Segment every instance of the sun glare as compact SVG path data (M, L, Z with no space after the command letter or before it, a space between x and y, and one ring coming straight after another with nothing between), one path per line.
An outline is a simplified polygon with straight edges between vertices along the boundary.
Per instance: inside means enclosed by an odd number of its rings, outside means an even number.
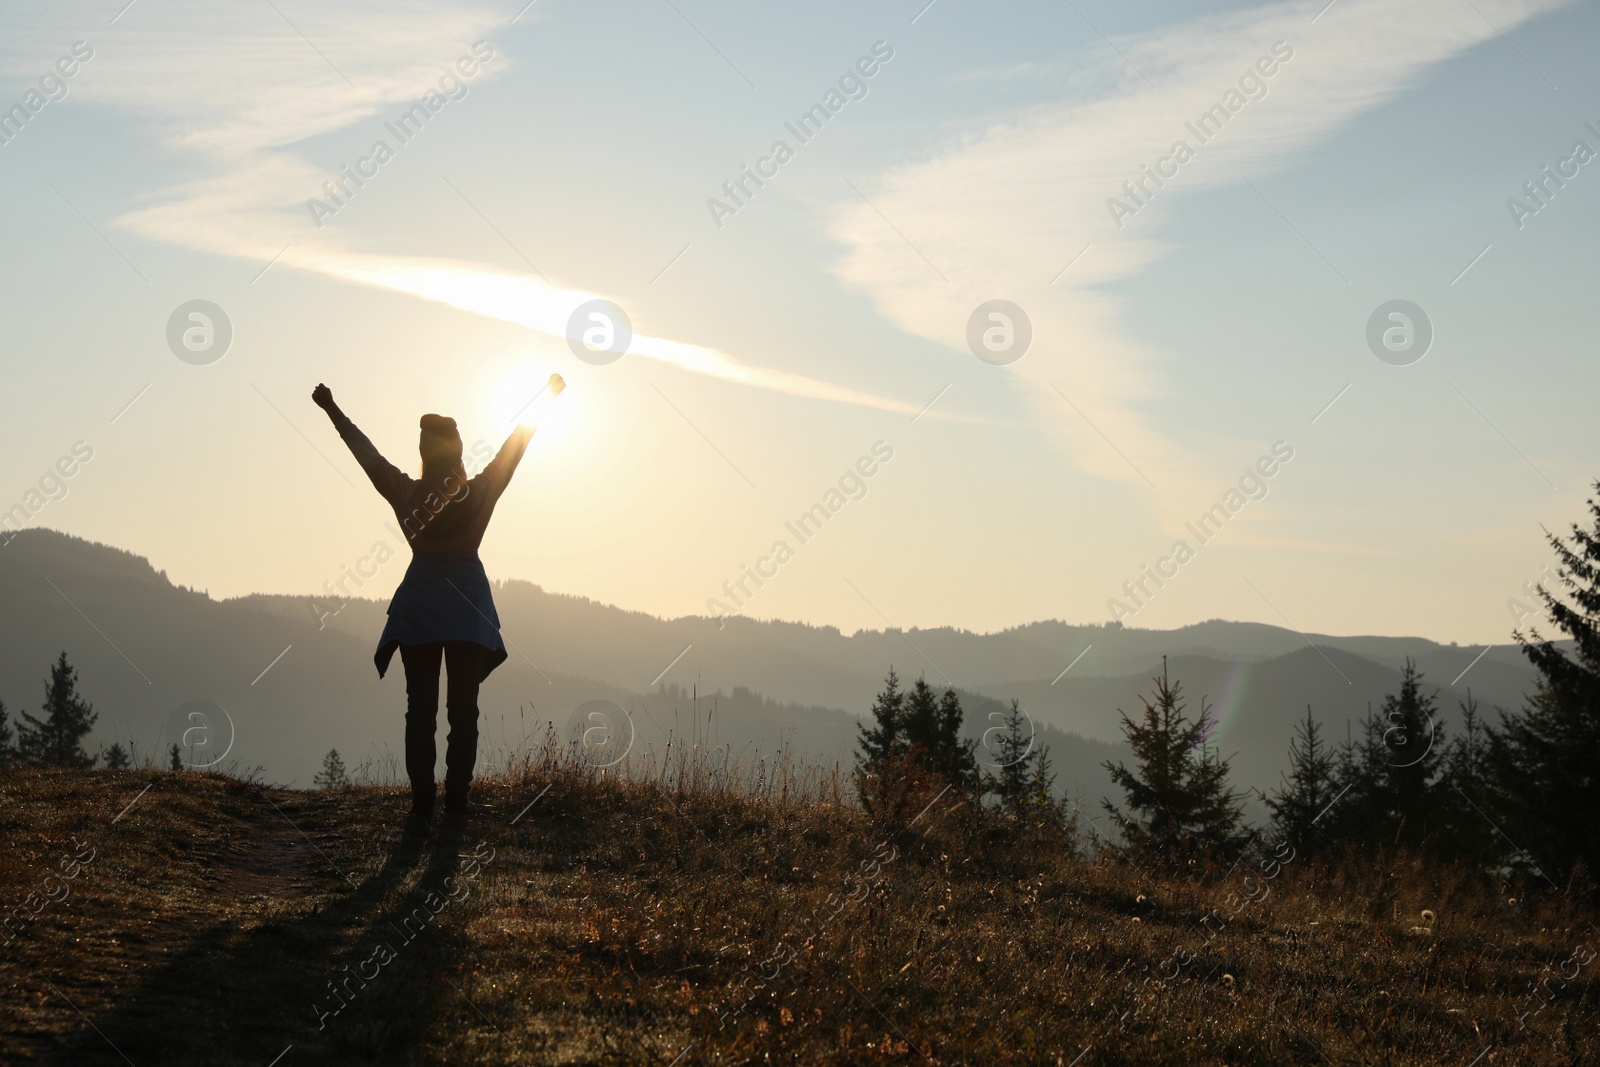
M570 436L579 408L579 397L570 389L553 389L549 369L524 359L500 380L493 393L491 407L500 433L507 434L517 425L536 425L538 446L545 448L558 444Z

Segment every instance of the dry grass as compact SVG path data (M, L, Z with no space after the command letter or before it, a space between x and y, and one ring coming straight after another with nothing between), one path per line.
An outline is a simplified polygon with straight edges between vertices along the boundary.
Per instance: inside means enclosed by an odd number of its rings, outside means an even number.
M1600 1018L1594 998L1600 939L1587 906L1550 886L1503 886L1475 872L1380 855L1327 866L1297 856L1280 866L1148 872L1108 854L1085 855L1057 831L1003 825L946 795L898 832L843 804L838 771L726 762L691 749L596 772L546 749L514 761L477 791L481 806L462 833L409 842L397 833L406 798L392 787L294 793L217 776L160 772L19 772L0 779L0 907L22 906L64 858L95 853L60 899L0 946L0 1057L8 1062L253 1064L360 1063L696 1064L888 1062L946 1064L1450 1064L1600 1063Z

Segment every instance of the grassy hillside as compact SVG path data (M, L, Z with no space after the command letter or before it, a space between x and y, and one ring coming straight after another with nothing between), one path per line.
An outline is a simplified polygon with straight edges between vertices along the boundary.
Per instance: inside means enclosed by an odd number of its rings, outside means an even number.
M396 832L406 800L398 790L285 791L209 774L23 771L0 777L0 922L0 1060L76 1064L645 1064L844 1063L1003 1064L1582 1064L1600 1062L1595 916L1556 888L1503 883L1390 855L1327 868L1295 856L1274 866L1158 872L1071 851L1056 833L979 821L971 810L940 797L908 829L887 830L842 804L838 780L670 761L646 781L623 781L551 762L485 783L480 807L462 833L407 841Z

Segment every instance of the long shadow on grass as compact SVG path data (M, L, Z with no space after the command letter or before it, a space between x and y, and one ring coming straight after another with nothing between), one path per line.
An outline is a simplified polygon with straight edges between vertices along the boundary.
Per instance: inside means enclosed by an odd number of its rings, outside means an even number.
M381 868L324 908L293 922L266 924L242 933L226 922L207 928L172 958L119 995L117 1003L76 1032L64 1036L44 1053L45 1062L72 1064L245 1064L290 1067L311 1063L409 1062L409 1051L440 1011L465 1010L444 980L458 948L440 922L456 904L442 901L444 879L457 873L471 849L464 838L444 835L430 839L403 839L392 847ZM426 866L417 884L403 895L396 892L426 858ZM424 902L431 889L437 914Z

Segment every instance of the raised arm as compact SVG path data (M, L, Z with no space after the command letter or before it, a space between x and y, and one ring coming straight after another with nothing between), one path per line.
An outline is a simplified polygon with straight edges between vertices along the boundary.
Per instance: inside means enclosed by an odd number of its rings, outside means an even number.
M312 393L312 400L326 412L341 437L376 489L385 500L398 507L407 503L410 478L382 456L367 436L359 430L334 401L331 391L324 384L319 384Z
M485 491L494 500L504 491L527 448L536 427L529 425L518 425L510 434L495 457L490 461L473 481Z
M492 500L496 499L506 488L528 446L536 428L536 423L521 423L513 429L495 457L472 482ZM551 374L547 384L518 412L519 416L542 398L547 405L565 390L566 383L560 374Z

